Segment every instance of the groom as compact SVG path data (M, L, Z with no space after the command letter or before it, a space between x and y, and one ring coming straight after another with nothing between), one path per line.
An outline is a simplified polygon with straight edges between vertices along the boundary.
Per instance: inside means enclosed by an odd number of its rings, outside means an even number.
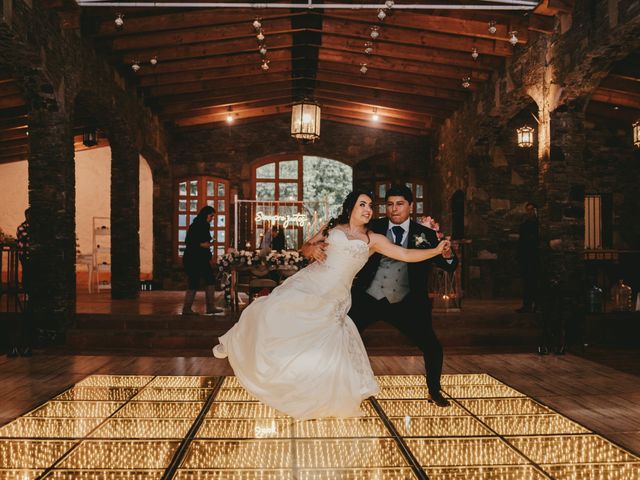
M449 401L442 396L440 381L443 363L443 352L442 347L432 328L431 302L428 296L428 276L433 264L448 271L454 271L458 260L449 248L442 255L423 262L409 264L393 260L375 253L357 275L352 288L352 305L349 315L360 331L379 320L383 320L393 325L414 342L423 353L430 400L442 407L449 406ZM413 203L412 191L404 184L390 187L386 195L386 218L373 219L368 226L373 232L385 235L393 242L406 248L434 248L439 242L436 232L410 220ZM302 251L305 256L323 260L325 244L304 245Z

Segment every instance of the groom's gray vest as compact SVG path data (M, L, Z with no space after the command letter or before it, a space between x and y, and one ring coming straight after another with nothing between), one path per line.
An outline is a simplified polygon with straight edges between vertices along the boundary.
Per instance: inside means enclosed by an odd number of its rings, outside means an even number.
M394 260L387 257L383 256L380 261L379 267L371 284L367 290L367 293L377 300L386 297L389 303L396 303L401 301L410 291L408 265L407 263ZM407 231L404 236L402 247L406 248L408 244L409 235ZM393 234L389 228L386 235L392 243L394 241Z

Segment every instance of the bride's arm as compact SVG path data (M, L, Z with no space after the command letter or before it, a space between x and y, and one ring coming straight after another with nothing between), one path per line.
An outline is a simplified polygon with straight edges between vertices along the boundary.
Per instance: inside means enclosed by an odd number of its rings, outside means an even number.
M419 262L432 258L441 254L445 246L450 243L446 240L439 243L435 248L427 249L409 249L393 244L388 238L383 235L377 234L370 234L371 241L369 246L371 251L376 252L396 260L412 263Z

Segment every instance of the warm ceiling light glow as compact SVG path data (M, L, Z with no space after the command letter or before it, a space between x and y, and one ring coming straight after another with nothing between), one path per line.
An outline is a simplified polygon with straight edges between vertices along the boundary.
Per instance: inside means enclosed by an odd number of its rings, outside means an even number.
M377 108L374 107L373 110L372 119L374 122L378 122L380 118L378 114L377 113Z
M640 119L633 124L633 137L634 147L639 148L640 148Z

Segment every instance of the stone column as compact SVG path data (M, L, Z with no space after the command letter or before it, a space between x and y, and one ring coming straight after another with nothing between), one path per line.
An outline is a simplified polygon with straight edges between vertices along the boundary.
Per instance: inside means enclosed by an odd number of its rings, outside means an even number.
M165 281L170 280L174 255L175 255L173 241L173 214L174 210L173 199L174 190L172 185L170 172L168 166L163 166L154 169L153 174L154 187L153 188L153 232L154 242L153 263L154 281L159 283L160 288L164 287Z
M66 112L57 111L57 105L49 105L49 109L32 110L29 117L29 157L28 161L30 218L31 258L33 272L30 291L30 304L37 325L47 329L56 330L61 336L73 321L75 314L76 288L75 265L76 252L75 229L75 171L73 137L70 119Z
M140 264L139 215L139 154L131 138L132 133L123 128L116 130L109 138L112 152L111 175L111 252L112 298L116 299L131 298L138 298L140 289Z
M550 114L550 148L549 155L540 158L540 195L541 203L539 212L543 275L543 280L548 288L558 288L562 293L564 302L568 302L574 314L580 311L585 295L585 268L583 255L584 245L584 196L586 183L584 161L585 134L584 125L584 103L578 100L559 107ZM560 283L555 287L554 280ZM549 242L554 243L555 247L550 246Z

